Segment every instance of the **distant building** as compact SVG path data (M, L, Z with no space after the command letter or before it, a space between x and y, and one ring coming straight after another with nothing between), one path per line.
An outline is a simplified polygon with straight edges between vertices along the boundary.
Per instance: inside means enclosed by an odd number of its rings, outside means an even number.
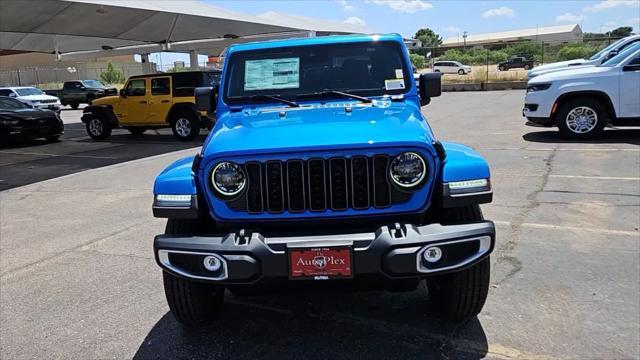
M531 28L507 31L477 34L468 34L465 41L462 35L448 38L443 41L442 47L453 48L462 47L466 45L468 47L481 47L513 43L528 40L540 42L547 44L553 45L565 43L573 43L582 41L583 34L582 30L578 24L571 24L569 25L563 25Z

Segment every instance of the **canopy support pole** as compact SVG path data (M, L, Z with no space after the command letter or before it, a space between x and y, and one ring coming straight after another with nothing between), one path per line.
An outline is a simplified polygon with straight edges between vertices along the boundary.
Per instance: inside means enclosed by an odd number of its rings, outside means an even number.
M199 70L198 59L198 52L197 54L196 50L190 50L189 52L190 64L190 68L193 70Z
M149 54L147 53L142 53L144 54L140 54L141 58L142 65L142 69L144 74L151 74L155 72L152 68L151 64L149 61Z

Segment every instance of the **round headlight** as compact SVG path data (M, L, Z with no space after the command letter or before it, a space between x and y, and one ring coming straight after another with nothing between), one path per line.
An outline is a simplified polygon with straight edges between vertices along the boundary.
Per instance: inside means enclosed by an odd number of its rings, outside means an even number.
M392 181L397 185L404 188L409 188L420 184L426 175L427 169L424 159L416 153L412 152L406 152L398 155L392 162L389 170Z
M246 182L246 177L242 168L234 163L228 162L221 162L216 166L212 172L211 179L213 186L217 192L224 196L233 196L238 194L244 189Z

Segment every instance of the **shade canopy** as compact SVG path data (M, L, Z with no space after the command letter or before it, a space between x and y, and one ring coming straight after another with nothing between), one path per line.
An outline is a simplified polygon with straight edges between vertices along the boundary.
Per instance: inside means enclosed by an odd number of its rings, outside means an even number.
M149 52L193 50L213 48L217 49L235 42L240 42L259 37L270 37L294 36L304 31L311 31L331 34L367 32L365 28L352 24L311 19L276 13L270 13L254 16L231 11L193 0L165 0L161 1L131 0L1 0L0 5L0 49L64 54L76 52L86 52L108 56L112 49L124 48L129 53ZM205 46L199 48L195 44Z

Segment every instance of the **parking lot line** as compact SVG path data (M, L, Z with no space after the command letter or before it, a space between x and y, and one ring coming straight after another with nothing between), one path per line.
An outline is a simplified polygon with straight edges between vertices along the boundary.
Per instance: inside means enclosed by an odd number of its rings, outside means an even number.
M619 151L628 152L640 152L635 148L547 148L525 147L502 147L498 148L492 147L479 147L476 149L481 150L508 151L571 151L586 151L609 152L615 152Z
M598 228L593 228L577 227L558 225L547 224L529 223L521 223L516 226L524 227L544 229L564 230L568 231L585 232L589 232L612 235L636 236L640 236L640 231L633 231L621 230ZM495 224L500 225L511 226L513 222L505 221L494 221Z
M586 179L607 180L619 180L640 181L640 177L623 177L601 176L596 176L574 175L556 175L552 174L548 176L550 177L561 178L569 178Z
M97 156L74 155L60 154L52 154L46 153L30 152L8 151L0 151L0 154L24 155L46 156L49 157L58 157L81 158L104 159L110 160L115 159L115 157Z

